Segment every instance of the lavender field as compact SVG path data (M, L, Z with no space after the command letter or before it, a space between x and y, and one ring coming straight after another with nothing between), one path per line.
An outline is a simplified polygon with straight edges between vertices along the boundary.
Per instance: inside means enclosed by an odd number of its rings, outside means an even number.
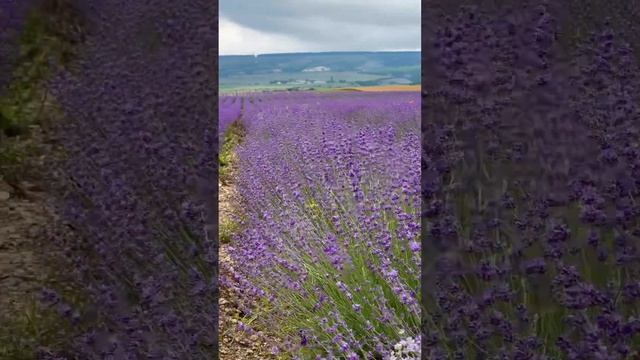
M235 156L233 187L239 198L234 206L241 208L238 229L222 247L229 255L228 262L221 260L221 291L228 291L238 304L245 317L238 327L247 332L263 334L274 358L324 359L419 358L420 298L420 221L420 169L420 100L418 92L376 93L310 93L267 93L246 95L243 113L239 121L244 131L243 140L233 149ZM239 100L221 100L220 114L231 114Z
M567 20L557 6L540 2L536 6L504 8L494 12L476 8L464 8L439 22L430 36L429 66L424 67L431 80L425 86L422 149L423 240L424 248L424 321L423 352L429 359L638 359L640 347L639 221L640 169L639 117L640 89L637 50L621 28L603 19L569 49L559 42L568 40Z

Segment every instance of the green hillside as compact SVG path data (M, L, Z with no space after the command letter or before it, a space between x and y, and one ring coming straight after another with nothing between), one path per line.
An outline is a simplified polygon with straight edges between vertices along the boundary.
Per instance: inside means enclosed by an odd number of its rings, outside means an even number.
M267 54L254 56L238 55L219 56L219 82L221 91L229 91L247 89L295 89L398 84L420 84L420 52L327 52L323 53L305 53Z

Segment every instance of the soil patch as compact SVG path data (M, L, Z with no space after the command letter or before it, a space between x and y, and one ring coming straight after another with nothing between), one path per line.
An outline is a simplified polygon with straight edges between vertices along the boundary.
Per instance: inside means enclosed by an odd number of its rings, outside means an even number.
M241 330L238 325L242 320L242 313L235 295L232 291L221 284L220 289L219 308L220 360L228 360L245 359L249 360L270 359L276 359L269 349L277 342L261 332L249 333ZM227 181L224 185L219 182L219 223L221 224L235 218L239 215L236 211L239 198L232 181ZM229 249L233 244L220 244L219 261L220 278L233 279L232 274L235 264L229 255Z

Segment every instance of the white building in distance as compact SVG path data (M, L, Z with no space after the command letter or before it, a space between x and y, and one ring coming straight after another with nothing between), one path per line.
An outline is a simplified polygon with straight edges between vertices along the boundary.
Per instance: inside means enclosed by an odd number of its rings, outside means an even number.
M309 68L303 70L303 72L315 72L330 71L330 68L325 66L318 66Z

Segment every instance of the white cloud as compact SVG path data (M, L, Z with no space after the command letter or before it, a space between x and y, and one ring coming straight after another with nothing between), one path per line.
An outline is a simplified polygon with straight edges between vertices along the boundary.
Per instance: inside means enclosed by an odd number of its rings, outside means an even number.
M383 51L419 48L421 43L421 3L417 0L220 0L220 54L239 54L326 51Z
M219 55L248 55L268 53L302 52L311 50L306 47L304 43L285 35L262 32L243 26L223 17L219 17Z

